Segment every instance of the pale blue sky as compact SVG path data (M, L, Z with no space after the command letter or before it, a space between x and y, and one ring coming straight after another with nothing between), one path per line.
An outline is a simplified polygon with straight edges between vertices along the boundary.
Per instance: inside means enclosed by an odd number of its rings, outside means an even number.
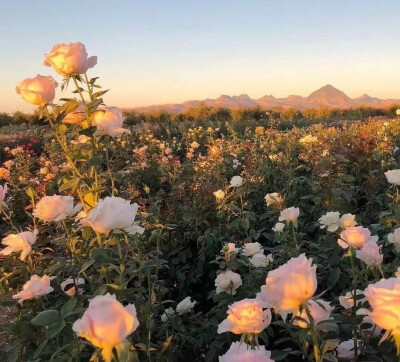
M103 87L112 89L105 98L108 104L122 107L156 104L217 97L221 94L235 95L245 93L256 99L268 93L281 97L291 94L306 95L329 82L354 98L364 93L383 98L400 98L400 0L371 1L367 0L222 0L206 1L148 0L138 1L72 0L66 1L46 0L0 0L0 111L31 110L15 93L14 87L19 80L39 74L50 74L61 80L51 69L42 65L44 55L55 43L81 41L86 45L89 55L98 55L98 65L90 71L90 76L100 76Z

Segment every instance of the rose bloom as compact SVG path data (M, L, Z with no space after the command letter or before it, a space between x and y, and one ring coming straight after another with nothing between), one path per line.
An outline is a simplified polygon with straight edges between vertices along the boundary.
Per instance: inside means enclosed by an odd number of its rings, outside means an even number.
M145 229L139 226L139 222L135 222L135 218L138 210L138 204L136 203L131 204L129 200L125 200L121 198L112 196L113 197L107 197L99 201L95 207L89 211L88 215L80 220L80 225L84 227L90 227L97 232L108 235L112 230L119 229L126 231L129 234L133 235L137 233L142 234Z
M292 207L284 209L280 212L279 221L294 222L298 219L300 211L299 208Z
M161 320L164 324L165 323L176 313L174 309L171 307L168 308L164 310L166 311L161 315Z
M135 331L139 325L136 313L136 309L134 305L130 304L125 307L117 300L115 296L108 294L94 297L90 302L88 307L84 313L81 319L76 320L72 327L73 331L79 336L87 340L97 347L102 349L102 355L106 362L112 361L112 351L113 347L123 347L122 343L125 341L126 337Z
M339 298L339 302L341 306L345 309L348 309L353 307L354 305L354 297L353 291L348 291L344 296L340 296ZM356 301L357 305L360 305L364 303L366 299L364 298L357 298ZM357 289L356 292L356 296L363 295L364 295L364 291Z
M285 224L280 222L276 223L274 227L271 229L275 232L276 232L280 233L283 232L284 226L285 228Z
M296 312L301 305L309 300L314 294L317 288L316 269L316 265L312 266L312 259L307 259L304 253L298 257L292 258L286 263L268 273L266 280L266 285L261 287L261 297L280 314Z
M336 350L337 352L337 356L342 359L353 359L355 358L354 345L354 341L355 340L351 339L340 343L337 348Z
M380 252L380 248L376 242L375 240L369 239L364 245L361 250L357 250L356 253L356 257L361 260L368 266L374 267L381 265L383 261L383 256Z
M331 232L335 232L339 227L340 212L329 212L327 213L318 219L319 223L321 224L320 228L323 229L327 228L327 231Z
M6 246L6 248L0 251L0 255L7 256L13 253L21 252L20 260L24 261L31 250L31 246L36 242L36 237L39 231L35 229L33 232L29 231L22 232L17 234L11 234L6 237L2 240L2 244Z
M8 169L10 169L15 163L14 161L10 160L6 161L2 164Z
M0 168L0 179L8 179L10 176L10 171L8 169L1 167Z
M43 64L46 66L51 66L55 71L63 76L69 77L69 76L86 73L89 68L93 68L97 63L97 57L95 56L88 57L88 55L84 44L79 42L75 43L60 43L53 46L49 54L44 55L45 60Z
M237 273L228 270L226 271L221 273L217 276L215 280L216 292L218 294L222 292L225 292L229 294L234 295L236 294L236 289L240 287L242 285L242 281L241 276Z
M31 299L51 293L54 289L50 286L50 282L54 277L50 277L46 275L42 277L36 276L38 275L33 275L28 282L23 285L23 290L13 296L13 299L18 299L18 303L21 303L26 300Z
M249 260L252 265L256 267L266 267L271 263L273 262L273 258L271 254L267 256L261 253L260 253L253 255Z
M187 297L184 299L179 303L178 304L176 308L176 312L180 315L181 315L188 312L189 311L195 306L196 302L194 300L192 303L191 298L192 297Z
M239 250L234 243L226 243L221 251L222 253L227 254L238 253Z
M219 357L219 362L275 362L271 358L271 352L265 349L265 346L259 346L255 349L251 349L251 346L245 343L237 342L233 342L230 347L228 351L223 355Z
M217 200L221 200L224 199L225 195L225 192L221 190L217 190L219 191L216 191L213 193Z
M355 220L355 216L349 213L341 216L339 220L339 226L344 229L348 227L353 227L357 225L357 223Z
M400 169L396 169L398 170L390 170L384 173L386 177L388 182L395 185L400 185Z
M395 245L395 247L396 251L400 252L400 228L396 228L393 233L389 233L388 235L388 239L389 243L391 243ZM0 199L1 201L1 197L0 195ZM1 196L1 192L0 194Z
M356 227L349 227L344 230L340 235L340 239L338 239L338 243L341 247L345 249L351 246L357 249L361 249L367 241L371 239L377 241L379 237L371 236L370 230L361 226Z
M230 182L230 187L238 187L242 185L243 183L243 178L240 176L233 176Z
M231 332L235 334L256 334L261 333L264 329L268 327L271 322L271 318L272 318L270 309L264 309L264 305L263 302L255 299L243 299L243 300L236 302L229 306L227 318L218 325L218 333Z
M116 137L127 131L126 129L122 128L123 123L125 118L122 114L122 110L116 107L105 107L99 109L91 114L92 125L97 127L96 134L100 136L105 135L112 137Z
M400 347L400 279L395 278L383 279L373 284L370 284L365 290L365 296L371 307L372 311L366 311L373 323L387 331L382 339L382 340L386 339L390 334L394 339L399 354Z
M59 84L50 76L46 76L38 75L33 78L28 78L18 83L16 87L16 91L23 99L29 103L36 105L43 106L48 103L54 100L55 96L55 89Z
M261 244L257 242L252 242L254 243L246 243L243 247L242 252L245 256L250 257L254 255L259 253L263 253L263 249Z
M34 216L46 222L61 221L76 214L82 208L82 204L77 204L74 208L74 198L71 196L66 196L54 195L52 196L45 196L37 203L33 213Z
M200 145L195 141L191 143L190 146L191 148L195 149L199 147Z
M282 203L283 202L283 198L279 193L275 192L274 193L270 193L268 194L264 197L267 204L267 206L277 205Z
M72 297L76 294L76 290L75 285L78 287L78 286L83 285L85 284L85 280L82 278L78 278L74 280L73 278L69 278L65 280L60 284L60 286L62 291L69 296ZM77 288L78 289L78 293L79 295L83 293L83 288Z
M316 325L321 322L331 319L330 317L332 310L333 312L334 307L330 306L330 303L321 299L311 300L308 303L309 310L312 317ZM293 319L293 324L302 328L308 328L309 319L306 311L303 309L301 313L299 311L292 317L300 317L304 319L307 323L302 320Z
M6 194L8 190L7 184L6 184L3 186L0 185L0 203L5 200Z
M73 111L69 113L63 118L62 122L66 124L78 124L82 122L86 119L86 116L84 106L80 101L79 104Z

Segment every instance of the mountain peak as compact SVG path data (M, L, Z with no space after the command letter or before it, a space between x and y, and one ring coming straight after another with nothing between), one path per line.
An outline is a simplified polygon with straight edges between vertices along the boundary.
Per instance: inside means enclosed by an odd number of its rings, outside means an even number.
M329 84L324 86L310 94L308 98L310 99L315 98L325 97L338 98L343 98L347 100L350 99L345 93L336 88Z

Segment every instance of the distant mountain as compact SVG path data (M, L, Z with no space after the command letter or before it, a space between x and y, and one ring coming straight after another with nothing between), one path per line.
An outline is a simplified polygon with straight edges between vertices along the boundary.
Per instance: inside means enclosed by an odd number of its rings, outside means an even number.
M282 108L295 108L301 110L311 108L334 108L345 109L363 106L367 106L377 108L386 108L396 104L400 104L400 99L390 99L382 100L365 94L357 98L352 99L343 92L331 85L325 85L325 86L311 93L308 97L304 97L297 95L290 95L285 98L276 98L271 95L266 95L256 100L251 98L246 94L236 96L222 95L215 99L195 100L189 101L179 104L171 104L157 105L142 107L137 107L133 109L140 112L147 112L157 110L164 110L171 113L178 113L203 104L210 107L220 107L232 109L239 108L244 108L259 107L263 109Z

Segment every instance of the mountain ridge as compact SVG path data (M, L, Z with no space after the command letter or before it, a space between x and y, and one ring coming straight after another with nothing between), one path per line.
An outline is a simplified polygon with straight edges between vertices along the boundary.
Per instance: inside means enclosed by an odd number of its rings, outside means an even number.
M128 109L140 112L150 112L156 110L164 110L171 113L178 113L183 112L191 108L199 106L203 104L209 107L219 107L232 109L239 108L246 108L259 107L263 109L282 108L295 108L301 110L312 108L331 108L346 109L367 106L377 108L387 108L395 104L400 104L400 99L381 99L364 94L356 98L351 98L342 91L329 84L327 84L305 97L298 95L290 95L285 98L277 98L272 95L266 95L258 99L253 99L246 94L241 94L237 96L231 96L224 94L214 99L209 98L202 100L191 100L180 103L163 104L130 108Z

